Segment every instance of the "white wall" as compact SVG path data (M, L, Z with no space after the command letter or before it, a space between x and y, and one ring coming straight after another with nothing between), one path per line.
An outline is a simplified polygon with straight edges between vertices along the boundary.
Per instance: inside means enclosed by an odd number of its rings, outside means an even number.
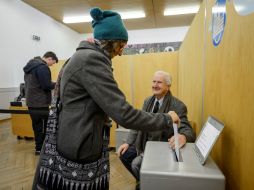
M0 109L9 109L9 102L13 100L19 93L19 85L23 80L24 77L23 70L24 65L28 62L28 60L35 56L42 56L47 50L53 51L56 53L59 59L66 59L73 54L80 40L80 34L70 29L31 7L19 0L0 0L0 57ZM37 41L32 40L32 35L36 35L40 36L41 40ZM9 117L9 114L0 114L0 120Z
M189 28L189 26L183 26L181 27L177 27L163 28L155 29L135 30L128 30L129 40L128 39L128 44L137 44L152 43L171 42L176 42L183 41L186 34ZM82 34L80 38L84 40L88 37L92 37L92 34Z
M132 30L128 31L129 37L128 44L134 44L153 43L170 42L174 42L183 41L184 38L189 28L188 26L183 26L185 27L178 27L164 28L156 29L136 30Z
M29 59L35 56L42 56L46 51L50 50L55 52L59 59L65 59L73 54L80 40L80 34L70 29L49 17L19 0L0 0L0 23L1 27L0 32L0 53L1 57L0 66L0 88L18 87L23 80L23 68ZM37 41L32 40L32 36L33 34L40 36L41 40Z
M10 104L9 102L13 101L13 98L18 96L19 94L19 88L0 88L0 109L9 109ZM6 114L0 113L0 120L10 118L10 114Z

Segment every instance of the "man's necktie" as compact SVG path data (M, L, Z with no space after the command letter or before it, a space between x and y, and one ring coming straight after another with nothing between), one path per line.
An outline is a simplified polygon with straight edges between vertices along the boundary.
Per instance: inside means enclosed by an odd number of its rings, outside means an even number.
M159 101L156 101L156 102L153 109L153 113L157 113L159 109Z

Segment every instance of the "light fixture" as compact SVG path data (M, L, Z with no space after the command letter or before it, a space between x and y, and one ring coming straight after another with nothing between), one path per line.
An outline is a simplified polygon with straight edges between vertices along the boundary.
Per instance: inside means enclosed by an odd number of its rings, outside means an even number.
M224 6L215 6L212 8L212 12L213 14L220 13L225 13L226 11L226 7Z
M198 12L200 6L198 5L190 5L192 6L188 6L174 7L168 8L164 10L164 16L180 15L185 14L193 14Z
M84 16L79 16L65 17L63 18L63 22L66 23L78 23L87 22L91 22L92 20L91 16L86 15ZM119 15L120 13L122 19L127 19L144 18L146 16L144 12L142 11L132 11L128 12L119 12Z
M131 19L140 18L144 18L146 16L144 12L142 11L130 11L128 12L119 12L119 15L120 13L122 19Z
M64 17L63 20L64 23L78 23L87 22L91 22L92 20L91 16L73 16L71 17Z

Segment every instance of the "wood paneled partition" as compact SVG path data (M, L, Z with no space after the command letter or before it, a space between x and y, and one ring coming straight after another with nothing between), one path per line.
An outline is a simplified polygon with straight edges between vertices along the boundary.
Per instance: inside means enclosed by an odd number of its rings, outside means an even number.
M203 72L204 66L203 68L204 54L204 26L205 4L203 3L200 8L199 12L194 19L190 28L183 42L179 51L179 87L178 85L179 93L179 97L187 106L189 119L195 123L197 127L197 132L199 131L202 124L202 96L203 76Z
M134 105L139 108L142 108L143 103L145 98L152 95L152 79L155 71L160 70L166 71L167 72L172 76L172 80L171 91L173 95L177 97L178 95L178 52L166 53L156 53L146 54L138 56L135 56L133 61L134 67L133 69L134 73L134 86L133 88L134 92L134 96L135 98L133 102Z
M168 53L153 53L138 55L134 55L122 56L118 61L130 63L130 78L127 78L123 81L131 81L131 86L132 102L129 102L136 108L141 109L144 101L147 97L152 95L152 89L151 87L152 83L152 79L155 71L162 70L167 72L172 75L172 82L171 91L174 96L178 96L177 91L178 93L178 52L174 52ZM119 66L122 64L118 62ZM122 85L120 82L120 87Z
M254 172L254 167L252 163L254 155L254 132L253 128L254 122L253 116L254 110L254 103L253 99L254 95L254 40L253 36L254 32L254 14L243 16L238 15L232 4L227 4L227 21L223 38L220 45L216 48L212 45L211 32L206 32L207 44L205 73L204 104L204 118L211 114L219 118L224 122L226 126L218 145L215 150L213 155L223 170L227 178L227 189L236 190L240 189L245 190L250 190L254 189L254 184L253 180ZM208 1L207 7L208 13L207 21L211 22L211 12L212 4ZM206 31L209 30L207 25Z
M221 43L216 47L212 44L211 23L211 14L212 7L215 3L215 0L210 1L204 1L200 10L191 26L182 46L179 53L179 96L188 104L189 110L191 107L191 114L194 114L194 118L198 118L198 114L202 115L201 120L206 120L209 115L213 115L224 123L225 127L221 135L212 152L212 156L221 169L226 178L226 190L250 190L254 189L253 177L254 175L254 168L252 161L254 154L253 142L254 136L254 132L253 128L254 122L253 118L254 108L254 103L253 99L254 95L254 53L254 40L253 36L254 32L254 14L243 16L238 15L234 9L232 1L227 1L226 13L227 17L223 37ZM200 89L196 85L202 86L203 83L203 88L204 96L200 98L200 90L202 93L202 88L196 92L191 92L189 97L187 89ZM197 77L201 75L195 84L193 74L188 73L193 66ZM191 105L191 97L193 102L199 106L196 113L192 113L194 105ZM204 41L203 47L199 40ZM205 6L207 13L205 18ZM201 53L204 49L204 54ZM200 109L201 113L197 111Z
M57 81L57 78L60 71L65 62L65 60L59 60L59 62L58 63L53 65L53 66L50 67L51 73L52 81Z
M116 81L119 87L125 95L128 102L132 103L133 99L132 90L132 85L133 81L131 80L132 76L132 57L126 56L120 56L122 57L117 56L112 60L113 74Z

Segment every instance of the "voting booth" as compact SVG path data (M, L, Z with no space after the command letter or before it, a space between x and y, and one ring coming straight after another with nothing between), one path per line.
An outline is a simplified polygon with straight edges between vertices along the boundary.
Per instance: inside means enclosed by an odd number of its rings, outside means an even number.
M214 118L213 117L209 117L197 138L195 143L187 143L181 149L177 151L170 148L168 142L161 142L147 141L140 173L140 180L141 190L176 190L225 190L225 178L223 174L209 155L212 148L224 126L224 125Z

